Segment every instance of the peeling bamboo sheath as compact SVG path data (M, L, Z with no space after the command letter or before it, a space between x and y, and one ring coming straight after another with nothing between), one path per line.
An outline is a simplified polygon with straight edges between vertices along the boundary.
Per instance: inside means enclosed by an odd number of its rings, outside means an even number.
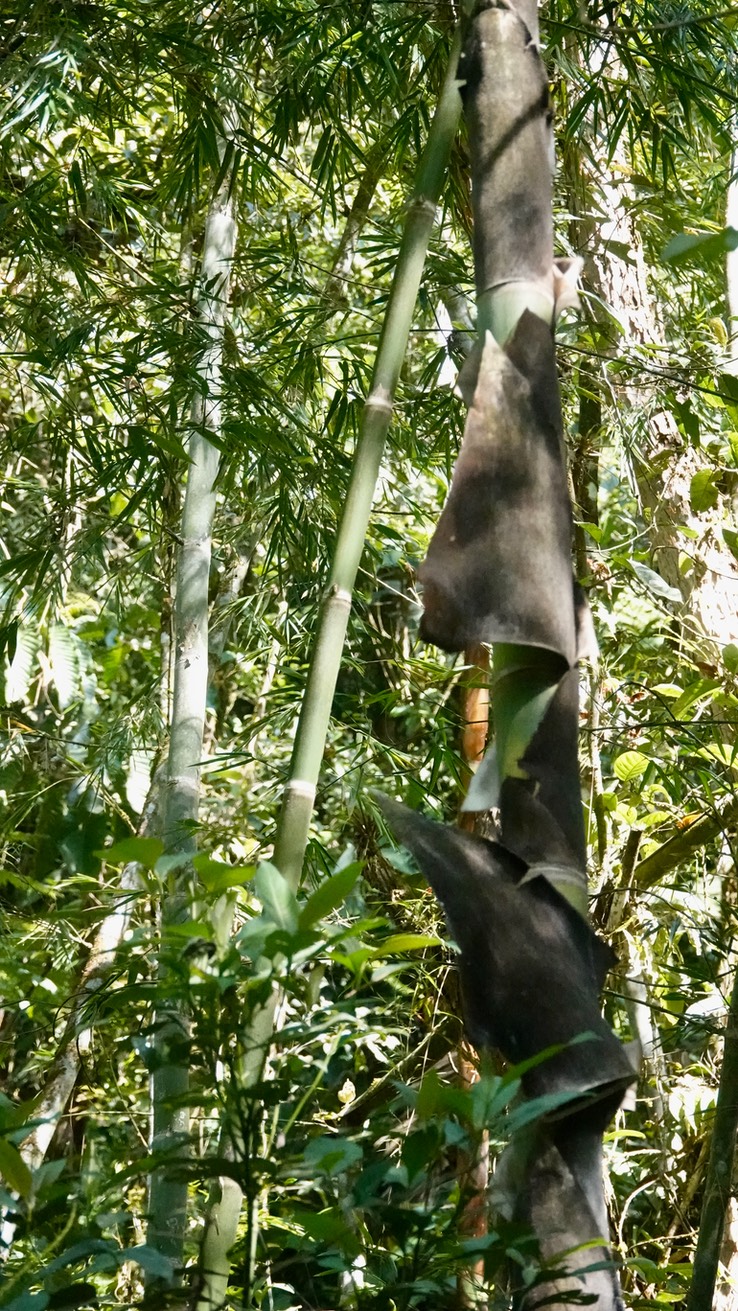
M527 0L481 8L469 18L459 69L471 160L479 349L462 382L470 410L449 496L419 575L424 588L423 636L454 652L479 643L492 644L493 769L480 769L473 788L480 807L499 806L500 845L436 825L398 806L386 806L390 824L411 849L442 903L461 952L459 963L467 1028L476 1045L496 1047L512 1062L563 1043L562 1051L525 1074L522 1085L530 1097L563 1091L574 1098L549 1126L542 1125L520 1168L514 1214L536 1232L543 1262L567 1267L522 1296L524 1308L549 1299L571 1307L584 1292L603 1311L619 1311L622 1299L609 1255L602 1177L602 1133L635 1075L622 1045L602 1017L599 995L612 955L587 924L586 852L578 759L578 658L587 635L586 604L572 579L572 527L553 336L557 300L571 295L571 268L556 267L553 254L551 131L546 74L539 54L536 5ZM597 1043L575 1043L583 1033L597 1034Z

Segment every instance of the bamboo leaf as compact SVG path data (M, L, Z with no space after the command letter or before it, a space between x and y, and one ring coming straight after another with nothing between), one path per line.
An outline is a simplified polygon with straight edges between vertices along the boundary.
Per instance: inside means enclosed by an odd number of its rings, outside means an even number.
M49 636L49 660L51 673L61 708L66 708L77 695L79 684L79 669L77 648L74 636L63 624L53 624Z
M0 1175L5 1178L6 1182L26 1200L30 1197L33 1185L32 1174L14 1145L4 1138L0 1138Z
M266 860L259 864L254 880L254 890L262 905L265 915L279 927L289 933L293 933L299 928L299 908L295 895L286 880L276 866Z
M133 1262L145 1270L148 1275L168 1281L172 1278L173 1270L172 1261L151 1245L142 1244L125 1250L119 1254L122 1260Z
M727 253L738 249L738 230L727 226L724 230L716 233L682 233L673 238L662 251L662 258L667 262L678 263L693 259L703 265L707 261L722 257Z
M93 853L99 858L110 864L124 864L130 862L136 862L149 870L153 870L164 851L164 845L158 838L133 837L122 840L109 848L103 849Z
M257 866L236 866L217 861L205 855L199 855L194 857L192 864L198 876L209 893L219 893L235 887L242 886L252 880L256 874Z
M299 929L307 929L326 917L333 911L343 905L355 886L361 872L362 862L353 862L324 881L311 895L301 910L299 916Z

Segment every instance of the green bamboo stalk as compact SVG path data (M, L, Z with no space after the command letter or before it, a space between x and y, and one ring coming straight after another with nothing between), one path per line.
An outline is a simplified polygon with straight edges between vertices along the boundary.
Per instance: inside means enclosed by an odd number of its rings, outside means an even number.
M362 553L387 432L393 412L393 400L406 348L425 259L447 163L457 127L461 106L456 76L461 37L457 31L451 49L448 68L419 167L414 192L408 212L368 396L365 403L346 502L338 532L331 571L319 615L317 630L276 837L274 861L293 889L299 885L315 797L358 568Z
M161 902L162 957L158 971L159 984L165 989L168 977L165 960L167 928L188 917L188 858L195 850L194 826L198 818L208 679L208 597L212 528L216 502L215 484L219 468L219 451L208 435L221 432L221 369L223 338L236 233L230 171L211 201L206 223L200 272L201 289L198 301L198 321L206 338L199 369L205 392L192 402L188 448L189 464L179 541L174 619L175 668L169 753L164 788L164 833L167 853L183 857L171 874ZM187 1156L190 1114L187 1105L189 1074L186 1054L190 1028L183 1004L167 1000L157 1010L155 1021L155 1066L151 1080L152 1119L151 1150L158 1155ZM149 1185L147 1242L172 1262L175 1283L183 1260L187 1205L187 1180L171 1163L152 1170Z
M456 75L461 39L458 30L451 45L448 67L426 145L420 160L413 195L409 206L369 392L365 404L346 502L337 535L332 568L321 608L306 687L295 737L290 769L276 834L274 862L294 890L299 886L317 786L357 573L361 558L386 437L393 411L393 399L408 341L412 318L447 163L459 120L461 105ZM195 1311L215 1311L224 1305L230 1267L229 1250L233 1243L243 1196L238 1186L218 1180L211 1196L201 1252L200 1284ZM244 1094L259 1081L274 1031L277 994L251 1018L239 1083ZM251 1209L251 1265L257 1221ZM238 1144L239 1151L248 1150L248 1144Z
M726 1213L732 1194L732 1180L738 1122L738 973L734 982L725 1030L723 1056L697 1243L694 1259L692 1280L687 1301L687 1311L711 1311L712 1307Z
M224 1305L231 1266L230 1251L235 1242L243 1203L243 1192L238 1182L224 1175L213 1183L200 1254L200 1282L196 1306L199 1311L216 1311Z

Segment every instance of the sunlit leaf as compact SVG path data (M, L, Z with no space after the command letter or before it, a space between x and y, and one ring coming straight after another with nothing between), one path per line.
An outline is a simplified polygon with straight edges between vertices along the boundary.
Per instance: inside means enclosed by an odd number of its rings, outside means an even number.
M648 757L642 753L631 749L619 755L613 762L613 771L616 777L623 782L630 782L644 774L651 763Z
M672 602L681 602L682 598L680 590L670 585L654 570L639 561L632 561L630 567L641 583L654 595Z
M256 872L257 866L237 866L214 860L206 855L199 855L194 857L192 863L195 870L208 892L215 894L222 892L234 887L242 886L252 880Z
M262 861L259 865L253 881L254 891L262 904L265 914L280 928L289 933L295 932L299 924L299 907L294 894L280 871L268 861Z
M309 928L343 905L355 886L360 875L362 867L362 862L355 862L348 865L324 881L310 896L299 912L299 928L304 929Z

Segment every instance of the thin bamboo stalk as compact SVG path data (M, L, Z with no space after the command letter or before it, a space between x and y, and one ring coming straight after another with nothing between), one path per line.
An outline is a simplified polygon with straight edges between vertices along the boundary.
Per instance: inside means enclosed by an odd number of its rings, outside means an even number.
M294 889L299 885L315 796L359 563L361 558L386 437L393 411L393 400L407 344L414 309L445 170L462 108L456 78L461 36L457 32L452 45L448 68L419 168L413 197L410 203L368 397L365 403L346 502L338 532L331 571L321 607L309 670L276 837L274 862Z
M736 974L725 1029L723 1057L705 1183L703 1202L694 1260L692 1281L687 1302L687 1311L709 1311L713 1304L722 1241L728 1207L731 1201L736 1138L738 1131L738 974ZM705 815L684 832L666 843L636 868L641 884L651 884L667 868L671 867L732 822L738 813L738 803L733 797L718 816ZM726 367L732 373L737 373L736 330L738 326L738 259L734 251L727 257L727 296L730 319L730 358ZM738 150L733 150L726 222L738 225ZM652 865L643 874L643 867L649 859ZM661 863L653 860L661 854Z
M194 826L198 818L208 681L208 595L212 530L216 501L215 485L219 467L219 452L209 435L219 435L221 426L221 362L231 271L237 232L232 190L233 178L230 169L211 201L206 222L201 263L198 320L205 337L199 372L204 387L192 404L188 448L190 462L184 499L178 552L174 623L175 669L169 754L165 781L164 832L167 852L185 857L161 899L161 925L164 948L158 972L160 986L166 987L166 931L189 914L187 858L195 849ZM189 1071L185 1055L190 1027L183 1004L171 1001L159 1006L155 1019L156 1064L151 1080L151 1150L155 1155L181 1158L187 1154L189 1127L187 1100ZM173 1161L153 1170L149 1182L147 1242L172 1261L174 1282L183 1259L188 1187L182 1172L172 1168Z

